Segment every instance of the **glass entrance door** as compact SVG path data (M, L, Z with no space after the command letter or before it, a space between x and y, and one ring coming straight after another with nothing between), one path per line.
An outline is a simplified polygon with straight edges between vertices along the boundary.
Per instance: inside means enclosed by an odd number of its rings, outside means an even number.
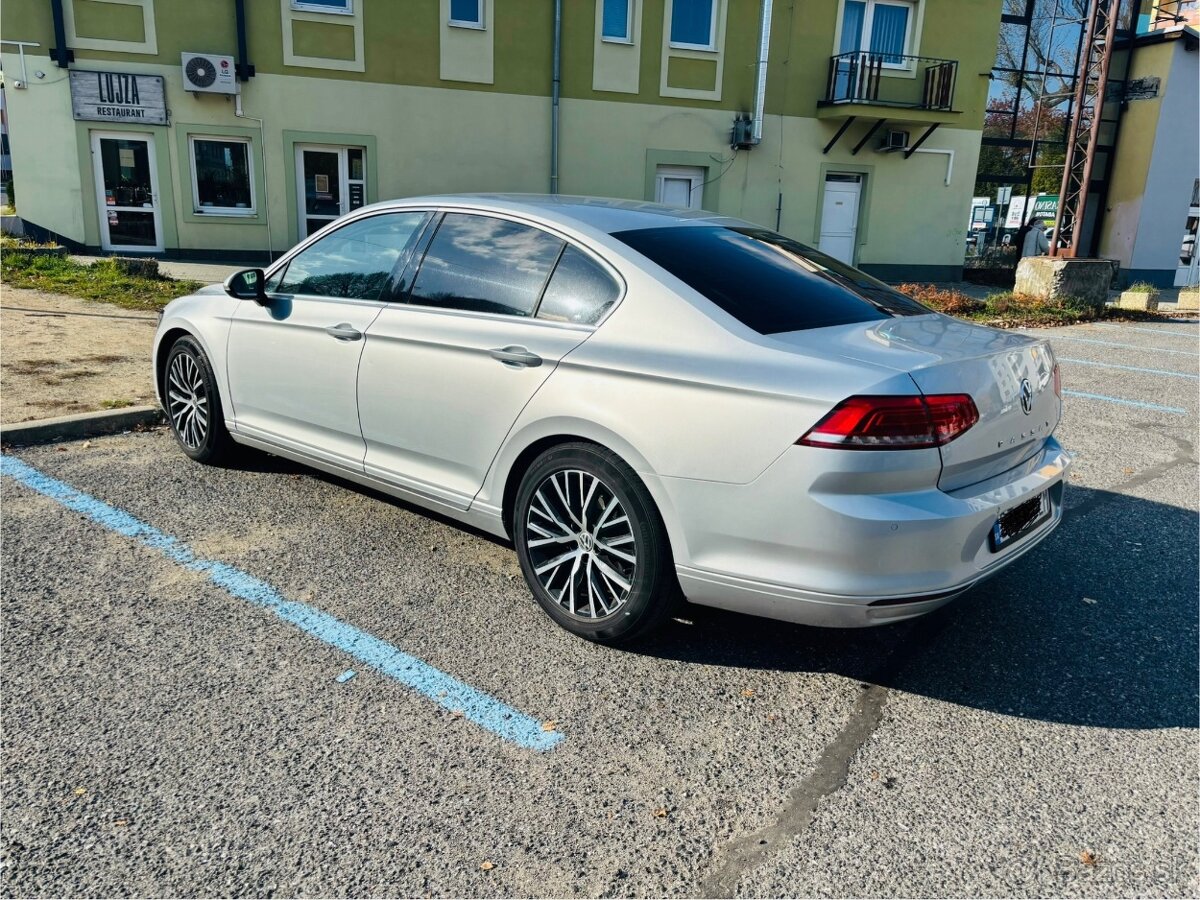
M296 145L296 167L299 210L298 223L299 239L303 240L340 216L365 204L365 148L309 145Z
M101 247L107 251L160 252L163 248L156 166L150 136L95 133L91 137L100 227Z

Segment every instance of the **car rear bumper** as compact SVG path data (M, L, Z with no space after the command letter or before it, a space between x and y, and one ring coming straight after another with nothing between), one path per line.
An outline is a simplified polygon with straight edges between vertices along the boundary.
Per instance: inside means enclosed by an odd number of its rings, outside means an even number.
M926 488L858 493L856 486L904 488L904 474L871 472L868 457L896 456L892 453L854 453L792 447L757 480L744 486L663 477L659 486L667 495L675 521L677 571L684 594L693 602L799 623L836 627L861 627L898 621L931 612L1021 557L1048 536L1061 521L1064 479L1072 461L1070 455L1052 438L1023 464L981 483L950 492ZM988 537L1000 513L1048 491L1051 514L1034 529L998 552L992 551ZM867 467L860 473L830 469L830 452L849 458L848 467Z

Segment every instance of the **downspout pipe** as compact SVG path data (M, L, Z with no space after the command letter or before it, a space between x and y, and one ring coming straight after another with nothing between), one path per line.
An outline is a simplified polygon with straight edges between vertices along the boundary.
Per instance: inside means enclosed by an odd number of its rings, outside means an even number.
M763 133L763 119L765 111L765 100L773 5L773 0L762 0L759 49L757 65L754 106L754 115L752 127L752 141L755 145L761 142Z
M235 0L236 37L237 41L237 60L235 69L238 81L247 82L255 73L254 66L248 62L247 35L245 7L245 0Z
M65 29L65 23L63 7L63 0L51 0L51 7L55 40L55 45L53 53L56 66L63 68L68 68L73 55L67 45Z
M555 0L554 16L551 123L550 194L559 193L559 153L560 107L561 56L562 20L562 0Z

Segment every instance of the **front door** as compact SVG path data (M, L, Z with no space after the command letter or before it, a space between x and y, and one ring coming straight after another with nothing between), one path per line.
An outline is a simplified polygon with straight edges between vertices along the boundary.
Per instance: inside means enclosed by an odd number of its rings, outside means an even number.
M296 162L298 207L298 239L303 240L337 218L364 205L366 192L365 149L361 147L348 147L325 145L296 145Z
M834 173L826 176L821 222L819 250L849 265L853 265L857 234L857 225L863 176L855 174L840 174Z
M92 151L99 217L101 246L105 251L160 252L164 250L156 164L151 135L93 132L91 137Z
M365 217L339 227L303 249L269 277L266 287L270 301L265 305L244 299L234 313L228 340L227 365L235 427L239 433L280 444L356 472L361 472L365 448L359 421L357 391L358 371L368 328L379 314L393 271L428 218L425 212L398 212Z

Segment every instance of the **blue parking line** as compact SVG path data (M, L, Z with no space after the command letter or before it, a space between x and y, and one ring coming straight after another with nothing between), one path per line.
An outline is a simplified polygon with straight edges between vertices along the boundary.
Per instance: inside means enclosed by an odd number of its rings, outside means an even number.
M1188 411L1186 409L1155 404L1151 403L1070 390L1063 390L1064 395L1113 403L1175 414L1187 415Z
M287 599L268 584L231 565L198 557L188 545L127 513L47 475L12 456L0 454L0 473L117 533L133 539L190 570L205 574L209 581L236 597L266 610L393 679L409 687L448 710L462 713L465 718L509 741L526 748L542 751L553 749L564 737L560 732L543 730L541 722L466 684L394 646L305 603Z
M1050 337L1052 343L1060 341L1070 341L1105 346L1163 353L1185 355L1195 358L1200 357L1200 352L1184 350L1149 347L1138 345L1105 341L1101 340L1071 337L1056 333Z
M1200 379L1200 375L1175 371L1107 363L1063 357L1055 357L1060 362L1064 362L1072 364L1136 372L1164 376L1192 379Z

